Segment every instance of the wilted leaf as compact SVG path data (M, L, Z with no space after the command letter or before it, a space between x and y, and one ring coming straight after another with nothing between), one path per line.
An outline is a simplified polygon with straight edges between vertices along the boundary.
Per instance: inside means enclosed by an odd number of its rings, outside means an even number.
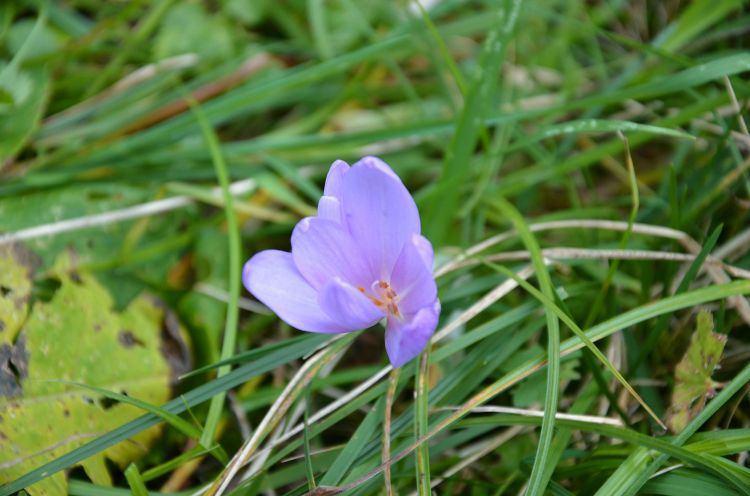
M701 311L697 317L697 328L692 337L686 353L678 364L675 371L675 384L672 396L672 403L667 423L674 432L681 432L689 421L703 409L707 399L714 395L717 384L711 377L720 360L726 341L726 335L714 333L712 315L707 311Z
M31 291L31 277L37 261L35 256L20 245L0 246L0 345L6 344L11 345L27 316Z
M15 391L4 388L0 400L0 483L6 483L41 465L134 418L144 412L131 406L106 400L88 390L54 381L62 380L84 383L128 395L153 404L161 404L169 398L171 368L163 353L168 344L164 337L165 311L148 298L139 296L123 313L113 313L111 296L90 274L71 271L70 257L64 255L51 272L61 283L51 300L35 304L14 346L5 345L12 363L2 365L15 374ZM122 466L145 452L149 444L158 434L157 429L150 429L81 463L89 477L98 484L111 483L105 464L105 456ZM28 488L31 495L66 494L65 474L60 472Z

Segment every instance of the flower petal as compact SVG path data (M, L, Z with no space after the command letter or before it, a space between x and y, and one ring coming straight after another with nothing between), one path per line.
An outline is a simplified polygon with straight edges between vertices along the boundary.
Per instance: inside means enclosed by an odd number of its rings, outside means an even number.
M391 168L386 162L379 158L374 156L365 156L353 165L356 166L363 164L367 164L378 169L394 178L400 182L402 181L399 177Z
M437 298L437 287L431 269L431 260L429 266L424 260L428 256L426 252L427 246L432 251L430 243L422 236L414 234L409 241L404 244L402 251L397 260L390 278L391 285L399 297L398 304L400 311L406 314L413 314L422 308L432 303Z
M431 242L423 236L419 235L416 236L414 241L419 252L422 258L428 269L428 270L433 271L434 251Z
M317 215L320 218L326 219L341 223L341 208L339 198L332 196L322 196L319 201Z
M245 265L243 271L243 282L248 291L272 310L283 320L293 327L305 331L323 333L335 333L346 332L350 330L331 319L320 307L317 292L302 276L297 269L290 253L276 250L268 250L256 253Z
M369 287L372 277L365 260L352 238L342 225L334 221L317 217L308 217L300 221L294 229L291 239L293 259L299 271L308 282L316 289L320 289L335 277L339 277L343 280L355 286Z
M386 315L361 292L351 285L338 278L334 279L323 287L319 294L319 302L322 309L336 322L352 330L364 329L374 325Z
M350 170L350 166L343 160L335 160L331 166L327 175L324 188L324 196L332 196L340 199L342 194L343 176Z
M378 279L385 279L389 276L405 242L415 233L420 233L420 223L418 211L414 201L405 187L394 173L382 161L372 158L364 158L347 172L343 179L343 197L342 206L345 223L352 235L361 254L366 257L373 275Z
M393 318L388 319L385 336L386 350L390 361L394 368L401 366L419 354L427 345L437 325L440 312L440 303L436 300L433 304L421 309L409 319L403 321Z

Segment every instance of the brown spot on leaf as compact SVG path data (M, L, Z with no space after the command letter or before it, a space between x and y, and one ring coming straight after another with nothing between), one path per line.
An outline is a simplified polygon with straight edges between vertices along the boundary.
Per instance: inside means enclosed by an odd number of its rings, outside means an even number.
M94 331L97 333L101 331L102 329L102 325L100 323L96 323L94 326Z
M41 258L23 245L19 243L14 243L12 247L16 261L27 268L29 276L33 275L34 271L41 265Z
M17 310L21 310L27 303L29 299L28 295L24 295L14 299L14 304Z
M108 397L102 397L99 401L100 406L105 410L108 410L114 406L119 403L119 401Z
M0 320L0 332L4 331L5 329L5 323L1 318Z
M132 331L124 329L119 332L118 337L119 342L126 348L130 348L135 345L144 346L144 343L134 335Z
M69 275L72 281L77 284L82 284L82 280L79 273L76 271L70 271Z

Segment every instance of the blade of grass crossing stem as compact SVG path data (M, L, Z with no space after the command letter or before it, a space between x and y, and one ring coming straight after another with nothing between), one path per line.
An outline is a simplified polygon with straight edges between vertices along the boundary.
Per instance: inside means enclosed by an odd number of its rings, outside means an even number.
M235 213L232 194L229 189L229 177L217 136L200 107L195 101L189 100L192 111L201 129L205 141L210 150L215 172L221 187L228 234L229 275L228 280L229 299L227 306L225 326L220 358L222 360L228 359L235 351L239 308L238 304L240 293L240 255L241 247L238 223ZM201 445L208 446L212 444L214 435L224 404L226 393L221 392L212 398L203 432L200 441ZM217 372L217 376L222 377L231 370L231 366L221 366Z
M428 402L429 396L429 358L430 344L428 344L420 355L418 363L418 371L415 377L416 404L415 421L415 440L425 436L429 430L429 417L428 412L429 406ZM429 444L426 442L419 445L415 452L415 462L417 482L417 489L419 496L431 496Z
M302 333L301 335L287 339L258 348L244 352L238 353L226 360L222 360L190 371L180 376L181 380L205 373L206 371L223 366L248 363L261 358L271 352L281 351L285 349L293 349L295 353L300 349L313 350L325 346L326 341L331 339L330 335L307 333Z
M649 479L668 460L668 455L661 454L655 459L649 449L639 448L628 457L597 491L596 496L634 496ZM674 446L681 446L706 422L738 392L750 382L750 363L731 380L683 430L670 441Z
M165 462L149 469L142 473L142 479L147 482L162 476L175 470L194 459L198 458L210 453L212 449L207 449L198 445Z
M548 367L543 420L536 454L526 493L530 496L542 495L547 485L544 467L548 457L554 431L555 417L559 395L560 375L560 340L558 319L551 307L545 304L548 337L547 354ZM498 198L494 203L500 210L512 223L518 232L526 248L530 253L534 269L543 294L551 302L554 298L554 292L551 280L542 256L540 248L535 238L529 229L518 210L503 198Z
M553 301L530 284L505 267L490 263L487 264L512 279L513 279L525 290L540 301L547 308L554 312L557 317L564 322L594 355L615 377L661 427L666 430L666 427L658 417L622 375L590 339L586 335L584 331L558 306Z
M129 485L133 496L150 496L142 477L136 465L131 463L125 471L124 474Z
M201 429L182 418L159 407L126 395L118 393L94 386L82 383L66 381L54 381L90 390L100 395L113 400L136 407L158 416L168 424L187 437L197 441L201 435Z
M483 126L484 111L488 108L487 103L493 96L506 49L512 37L522 0L503 0L502 6L497 12L497 23L489 33L483 47L479 64L465 99L464 108L459 117L454 137L449 145L441 174L426 211L431 212L425 222L425 230L433 243L440 244L447 233L448 228L459 203L459 197L472 168L468 167Z

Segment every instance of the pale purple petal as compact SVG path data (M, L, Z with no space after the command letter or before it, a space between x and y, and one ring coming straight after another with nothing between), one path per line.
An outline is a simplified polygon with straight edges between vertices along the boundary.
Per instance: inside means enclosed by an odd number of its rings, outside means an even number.
M344 175L342 206L346 225L354 238L360 255L366 258L373 274L379 279L384 279L389 276L405 242L410 239L412 234L420 232L420 224L418 211L412 197L398 178L391 172L385 172L382 161L362 159Z
M350 235L340 224L330 220L316 217L308 217L300 221L293 231L291 241L294 261L299 271L310 284L316 289L320 289L335 277L339 277L350 284L357 286L368 287L372 279L366 260Z
M342 194L343 177L350 170L350 166L343 160L335 160L331 166L327 175L324 188L324 196L332 196L340 199Z
M415 237L415 242L421 256L425 264L430 271L434 270L433 269L434 251L431 242L423 236L419 235Z
M342 222L341 213L341 207L339 199L333 196L322 196L318 204L317 216L321 218L331 220L340 223Z
M418 355L427 345L437 325L440 312L440 305L437 300L432 304L422 309L410 318L403 320L389 317L386 328L385 338L386 350L390 361L393 367L399 367Z
M414 234L404 245L402 251L397 260L390 278L391 285L399 297L398 304L399 310L405 314L412 314L433 302L437 296L437 287L430 267L425 263L424 242L430 242L418 234Z
M318 300L318 294L302 276L297 269L290 253L276 250L267 250L255 254L245 265L243 271L243 282L248 291L277 314L283 320L293 327L305 331L323 333L335 333L346 332L350 330L334 320L321 309Z
M395 179L399 182L402 182L398 175L394 172L388 164L381 159L377 157L373 156L365 156L353 165L356 166L366 164L376 168L389 175Z
M322 308L330 317L338 323L352 330L365 329L375 324L386 315L359 290L338 278L334 279L323 287L319 294L319 301Z

